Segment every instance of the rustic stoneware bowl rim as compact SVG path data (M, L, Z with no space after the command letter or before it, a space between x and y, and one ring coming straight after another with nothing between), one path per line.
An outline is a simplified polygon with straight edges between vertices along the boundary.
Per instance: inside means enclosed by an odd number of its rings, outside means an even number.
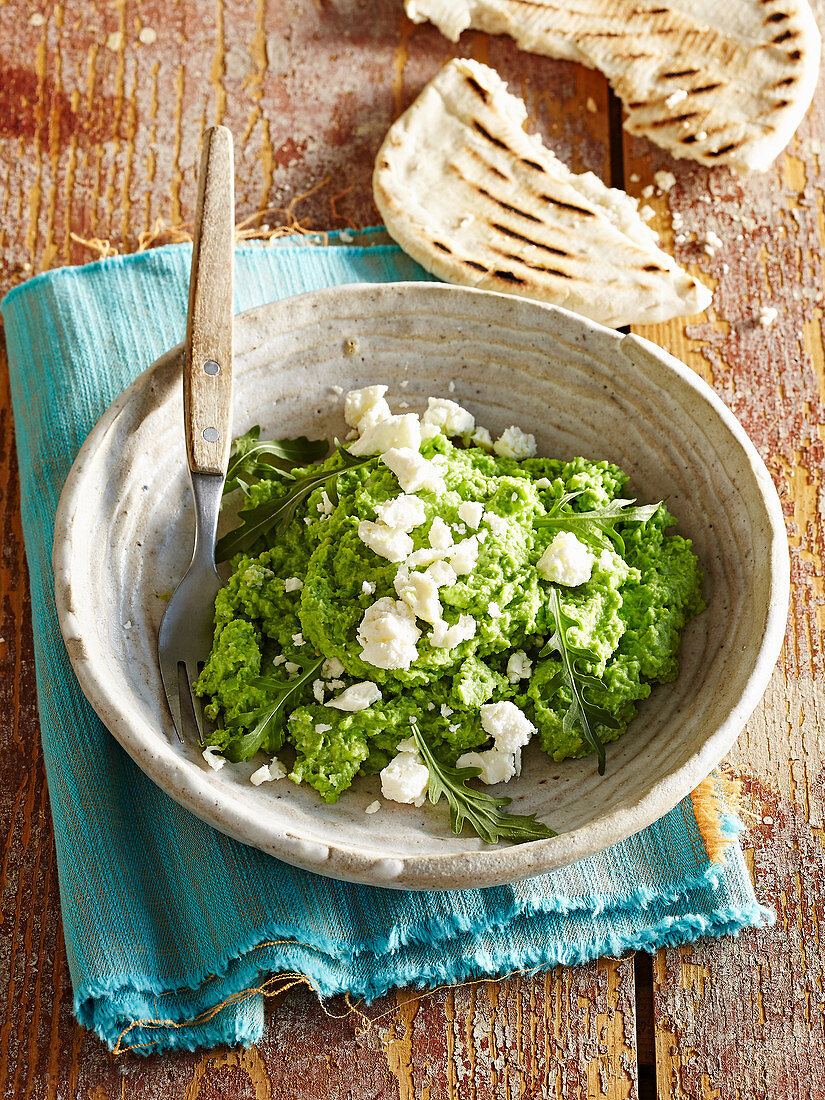
M784 637L790 591L789 554L781 506L766 466L733 413L696 373L662 348L636 335L622 335L561 308L487 292L432 283L356 284L311 292L251 309L236 317L236 350L241 350L247 324L303 304L351 298L356 303L382 302L389 309L394 295L415 296L437 309L438 302L462 296L482 316L489 299L517 301L519 310L529 310L537 326L560 327L575 343L585 343L588 333L609 333L628 354L622 370L633 371L633 355L656 359L663 374L685 386L703 403L708 417L720 421L754 481L749 490L762 496L771 542L762 551L769 556L771 589L764 633L743 688L727 715L683 765L657 778L643 799L600 815L582 827L548 840L421 857L407 856L385 859L330 837L319 852L287 832L276 832L237 797L230 806L216 798L212 773L194 767L156 729L130 714L106 677L100 675L92 620L74 597L73 526L82 522L86 470L113 424L144 389L152 372L182 356L182 345L172 349L144 371L108 408L84 443L65 483L56 515L53 559L56 607L67 650L81 688L102 721L139 766L167 794L214 828L283 860L331 877L401 889L456 889L503 884L548 871L593 854L646 828L685 798L722 761L764 693L777 660Z

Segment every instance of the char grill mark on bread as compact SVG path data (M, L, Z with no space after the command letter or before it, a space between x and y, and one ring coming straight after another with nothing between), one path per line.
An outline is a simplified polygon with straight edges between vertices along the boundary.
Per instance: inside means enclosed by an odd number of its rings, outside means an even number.
M374 177L375 199L389 232L409 254L437 277L456 283L517 294L561 305L612 326L653 321L702 311L711 294L658 247L656 236L639 216L637 202L622 192L607 187L591 173L574 175L539 139L524 132L526 109L491 68L466 59L451 60L390 129L377 156Z
M431 21L455 42L465 28L510 35L523 50L578 62L603 72L627 108L626 128L634 134L645 135L675 155L710 165L724 163L741 170L764 170L786 145L811 102L819 68L820 36L808 0L678 0L646 6L641 0L502 0L404 0L407 13L415 22Z

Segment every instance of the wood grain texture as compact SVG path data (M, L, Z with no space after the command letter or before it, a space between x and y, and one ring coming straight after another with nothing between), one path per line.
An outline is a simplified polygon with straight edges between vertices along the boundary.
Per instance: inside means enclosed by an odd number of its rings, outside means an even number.
M370 183L374 153L388 126L455 49L431 28L413 28L394 0L253 0L221 0L209 11L193 1L123 0L99 7L77 0L43 5L15 0L0 7L0 293L36 271L136 248L159 216L169 223L192 221L202 127L225 122L236 135L236 218L272 224L286 220L287 206L306 226L344 228L376 223ZM269 1005L265 1040L250 1050L115 1059L71 1017L71 991L59 923L59 905L47 794L37 731L32 644L6 369L0 401L0 470L3 552L0 561L0 656L7 753L0 788L3 835L0 982L5 994L0 1019L0 1097L72 1100L239 1097L400 1098L632 1098L637 1096L633 961L602 960L589 966L439 992L423 997L400 991L368 1007L366 1020L333 1003L326 1014L307 992L294 991ZM497 68L527 100L532 119L574 168L609 176L606 85L594 72L521 55L511 44L476 35L461 48Z
M221 126L211 126L204 133L193 239L183 381L184 428L188 461L192 472L225 476L231 444L234 289L234 244L235 240L233 140L231 131Z

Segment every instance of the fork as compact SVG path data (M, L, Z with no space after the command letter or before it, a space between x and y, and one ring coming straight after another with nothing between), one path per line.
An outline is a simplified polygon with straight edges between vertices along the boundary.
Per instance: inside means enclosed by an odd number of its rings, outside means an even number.
M174 592L162 620L158 638L158 658L164 688L178 737L184 742L183 709L188 709L194 718L200 744L204 745L204 720L200 702L192 687L211 650L214 600L222 584L215 565L214 550L219 510L230 451L232 396L234 206L232 133L225 127L215 125L204 132L195 223L183 371L183 404L186 451L195 508L194 550L190 566Z

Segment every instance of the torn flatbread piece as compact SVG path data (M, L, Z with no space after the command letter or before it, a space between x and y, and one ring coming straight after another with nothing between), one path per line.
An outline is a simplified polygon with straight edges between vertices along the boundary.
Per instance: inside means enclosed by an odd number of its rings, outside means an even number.
M529 297L562 306L609 326L654 322L703 311L711 300L711 292L658 247L656 235L639 216L637 202L622 191L608 188L593 173L574 174L536 137L521 128L528 114L522 101L509 93L495 70L469 59L456 59L448 62L390 129L377 156L373 182L376 203L391 236L429 272L448 282Z
M415 22L431 21L454 42L466 28L511 36L523 50L584 64L603 73L626 107L626 130L644 136L678 157L692 159L709 166L725 164L741 170L765 170L786 146L810 104L817 80L820 54L820 36L808 0L564 0L404 0L407 13Z

